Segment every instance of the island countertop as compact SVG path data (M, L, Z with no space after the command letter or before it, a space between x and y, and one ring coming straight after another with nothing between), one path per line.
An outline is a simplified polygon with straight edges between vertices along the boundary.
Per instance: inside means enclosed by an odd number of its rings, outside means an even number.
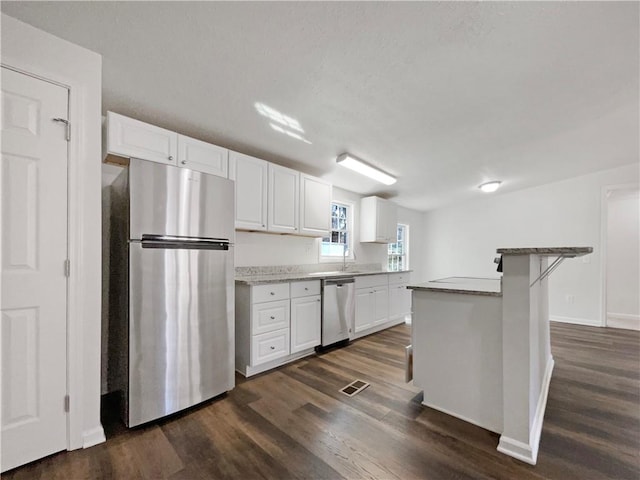
M572 257L585 255L593 252L593 247L528 247L524 248L498 248L496 253L511 255L528 255L533 254L549 256L557 256Z
M418 291L427 291L464 294L494 296L502 296L501 285L501 278L467 277L448 277L423 283L407 285L407 288Z

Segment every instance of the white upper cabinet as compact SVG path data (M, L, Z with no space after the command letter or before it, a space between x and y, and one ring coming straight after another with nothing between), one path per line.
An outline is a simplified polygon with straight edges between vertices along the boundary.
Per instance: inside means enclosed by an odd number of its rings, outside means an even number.
M229 155L229 178L235 181L235 191L236 219L235 225L237 229L260 230L267 230L268 174L268 162L254 157L231 151Z
M295 170L269 163L268 166L268 230L274 232L291 233L298 234L299 183L300 173Z
M360 242L386 243L394 243L397 238L397 206L392 202L378 197L373 196L361 198L360 224Z
M178 135L178 165L193 170L228 178L228 150L224 148L182 135Z
M107 112L105 129L106 133L105 146L105 156L110 154L128 158L132 157L170 165L177 165L178 134L174 132L111 112Z
M224 148L195 139L152 125L108 111L104 128L105 137L103 142L104 156L111 155L127 158L136 158L189 169L228 178L228 150Z
M331 215L332 185L324 180L302 173L300 175L300 209L299 234L320 237L329 235L331 223Z

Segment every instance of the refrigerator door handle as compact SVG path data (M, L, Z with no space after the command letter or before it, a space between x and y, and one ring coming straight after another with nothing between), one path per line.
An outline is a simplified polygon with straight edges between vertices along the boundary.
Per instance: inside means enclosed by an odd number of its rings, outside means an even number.
M232 245L227 239L205 238L181 237L175 236L157 235L143 234L140 242L143 249L144 248L181 249L221 250L228 250Z

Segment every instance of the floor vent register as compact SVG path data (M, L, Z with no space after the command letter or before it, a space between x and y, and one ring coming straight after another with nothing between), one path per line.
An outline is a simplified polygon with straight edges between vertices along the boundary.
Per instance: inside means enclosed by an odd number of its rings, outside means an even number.
M350 397L351 397L359 393L370 385L370 384L361 380L356 380L341 389L340 392Z

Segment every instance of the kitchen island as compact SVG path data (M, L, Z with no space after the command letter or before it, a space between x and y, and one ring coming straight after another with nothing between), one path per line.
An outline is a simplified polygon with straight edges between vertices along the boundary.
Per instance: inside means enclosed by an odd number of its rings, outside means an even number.
M503 278L452 277L416 285L409 285L413 296L413 373L415 385L424 390L423 404L500 434L498 451L535 465L553 362L550 349L548 303L548 276L565 259L592 253L592 247L559 247L555 248L514 248L496 250L502 254ZM548 257L555 258L549 266Z

